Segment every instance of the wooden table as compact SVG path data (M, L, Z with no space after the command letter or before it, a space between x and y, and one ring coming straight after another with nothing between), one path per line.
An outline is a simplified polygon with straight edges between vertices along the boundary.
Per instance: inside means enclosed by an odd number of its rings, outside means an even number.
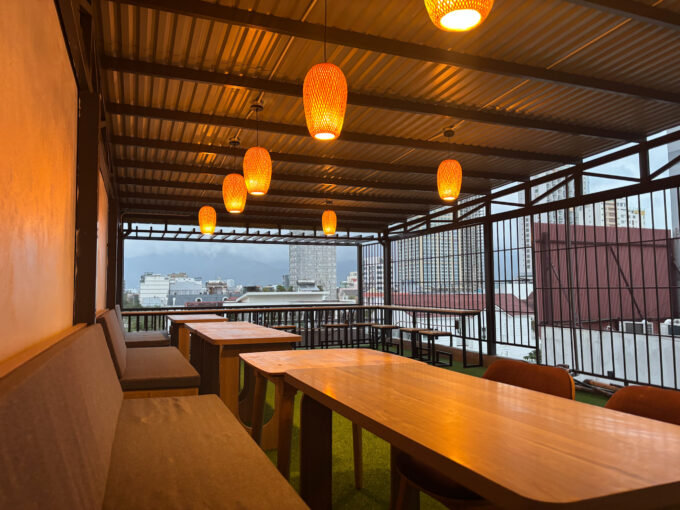
M289 479L294 399L297 389L285 383L284 376L286 372L297 369L401 363L419 363L412 359L370 349L351 348L353 349L321 349L240 354L244 362L253 368L255 377L254 388L252 427L252 437L266 449L277 448L277 467L285 477ZM356 461L361 458L361 428L355 424L353 431L355 466L355 484L359 489L362 484L361 477L362 473L361 462ZM263 426L263 413L267 379L275 385L275 412L271 419Z
M289 350L302 339L299 335L273 329L246 322L204 322L186 324L191 334L191 357L200 361L201 384L199 393L217 393L237 417L244 416L250 419L252 415L252 392L249 387L252 380L252 370L247 370L244 375L244 391L240 394L240 353Z
M177 346L181 353L188 359L190 359L190 333L188 329L182 325L191 323L210 322L228 322L228 318L214 314L170 314L166 316L170 323L170 332L172 344Z
M637 509L662 507L680 503L680 427L466 375L420 364L391 364L292 370L286 373L285 381L304 393L301 408L301 494L312 509L331 507L331 411L335 411L391 443L394 451L402 451L430 465L496 504L510 508L596 508Z

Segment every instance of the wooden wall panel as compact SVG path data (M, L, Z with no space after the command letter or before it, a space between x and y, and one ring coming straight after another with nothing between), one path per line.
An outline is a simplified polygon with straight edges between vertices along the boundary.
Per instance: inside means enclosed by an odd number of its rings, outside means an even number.
M106 309L107 272L108 252L108 197L102 176L100 173L98 188L98 210L97 233L97 268L96 291L96 307L97 313Z
M75 179L77 112L77 91L54 2L50 0L1 0L0 5L0 61L3 65L0 75L0 96L2 103L0 118L0 290L0 323L2 327L0 338L0 362L38 345L72 326L73 310Z

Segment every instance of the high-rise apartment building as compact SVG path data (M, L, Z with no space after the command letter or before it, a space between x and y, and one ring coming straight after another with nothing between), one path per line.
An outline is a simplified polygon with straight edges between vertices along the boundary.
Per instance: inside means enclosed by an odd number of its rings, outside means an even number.
M317 286L328 293L329 299L333 300L337 299L337 283L336 250L336 246L310 245L289 245L289 283L295 292L298 288L298 282L313 280Z

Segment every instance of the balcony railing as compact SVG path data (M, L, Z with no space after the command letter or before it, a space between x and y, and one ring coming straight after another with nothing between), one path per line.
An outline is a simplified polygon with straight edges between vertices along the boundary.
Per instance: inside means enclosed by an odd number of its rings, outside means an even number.
M267 305L269 306L247 307L194 308L178 307L142 308L126 309L122 313L125 326L128 331L162 330L168 328L167 314L216 314L227 318L231 321L245 321L269 327L286 325L295 326L296 331L302 338L300 346L304 348L315 348L321 346L324 323L366 323L393 324L400 327L441 330L452 333L452 337L446 337L447 347L469 349L478 353L480 349L480 340L484 341L481 323L482 315L480 310L456 310L452 309L377 305L345 305L311 306Z

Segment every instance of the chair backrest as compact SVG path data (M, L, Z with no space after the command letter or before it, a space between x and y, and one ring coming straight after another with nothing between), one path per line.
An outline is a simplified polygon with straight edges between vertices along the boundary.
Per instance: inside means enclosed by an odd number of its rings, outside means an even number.
M106 312L96 319L103 327L106 340L112 358L119 378L124 375L126 368L126 364L127 348L125 342L124 332L121 326L116 312L113 308Z
M500 359L490 365L483 376L484 378L549 394L570 399L574 399L575 388L573 379L567 371L561 368L532 364L524 361Z
M675 424L680 425L680 391L646 386L627 386L617 391L608 401L605 406L606 408L653 419Z
M122 400L122 392L106 344L101 326L93 325L72 334L0 379L0 473L0 509L36 508L93 509L102 507L115 432Z

